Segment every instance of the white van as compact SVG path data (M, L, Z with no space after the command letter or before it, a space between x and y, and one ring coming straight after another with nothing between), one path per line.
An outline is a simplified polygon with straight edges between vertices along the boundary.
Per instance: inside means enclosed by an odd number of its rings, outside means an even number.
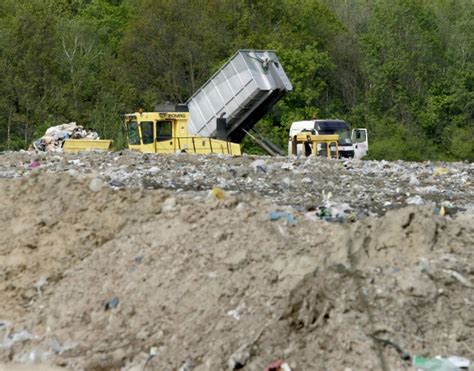
M320 135L339 134L339 140L338 144L340 157L349 158L361 158L368 154L368 140L367 129L364 128L352 129L352 133L348 124L342 120L319 119L317 120L308 120L293 122L290 128L288 147L288 154L292 155L292 139L296 135L302 132L309 132L314 135ZM305 149L302 144L298 144L297 151L297 155L309 155L310 148Z

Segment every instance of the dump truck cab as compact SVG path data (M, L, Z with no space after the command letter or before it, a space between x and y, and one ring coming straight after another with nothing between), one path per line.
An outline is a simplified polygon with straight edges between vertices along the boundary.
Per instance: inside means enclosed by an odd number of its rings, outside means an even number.
M139 112L125 115L125 123L127 131L128 145L129 149L132 150L147 153L166 153L170 154L181 152L200 154L219 153L233 155L241 155L240 144L229 142L225 138L209 137L205 137L194 135L190 135L188 130L189 120L189 112L187 112L185 107L176 106L174 107L167 107L156 112Z

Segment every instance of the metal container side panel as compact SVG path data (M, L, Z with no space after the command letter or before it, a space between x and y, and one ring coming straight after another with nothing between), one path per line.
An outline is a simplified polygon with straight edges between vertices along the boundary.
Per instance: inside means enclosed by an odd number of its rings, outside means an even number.
M209 134L215 130L215 127L203 129L210 124L216 126L210 123L223 112L227 115L235 116L235 110L246 101L246 96L252 96L255 89L259 89L254 78L254 73L250 69L243 52L239 52L215 74L213 78L206 83L188 102L191 117L190 122L190 126L191 132L202 135L206 132ZM252 61L259 63L256 59Z
M188 104L190 112L190 129L192 133L203 135L208 135L215 130L215 124L211 124L222 112L231 113L231 108L237 107L240 102L232 107L227 105L245 91L245 87L252 83L253 77L241 53L239 53L219 71L190 99ZM214 127L206 128L209 125L213 125Z
M216 129L215 119L225 112L225 116L229 122L236 120L241 116L245 116L250 110L258 108L259 96L265 97L268 91L277 90L291 90L292 86L282 68L275 53L270 51L260 50L243 50L238 52L197 91L188 101L190 116L190 133L202 135L211 135ZM267 59L277 63L269 63L264 69L263 65Z
M243 55L249 69L252 74L253 78L256 82L260 89L265 90L271 90L276 89L280 87L275 81L272 76L268 69L266 72L263 67L263 62L270 60L275 61L276 55L270 53L265 51L259 52L247 52Z
M226 116L228 125L232 125L235 120L241 118L243 114L244 114L255 107L256 103L260 102L261 98L267 95L268 93L267 91L257 90L253 90L249 88L247 92L238 97L235 101L236 106L231 110L231 114Z
M252 82L243 89L241 94L234 96L232 100L216 111L212 111L210 104L197 104L193 101L190 105L190 112L195 112L196 116L191 116L192 118L200 116L201 117L201 121L194 120L190 121L190 130L193 130L192 133L204 136L211 136L216 129L216 118L220 117L221 113L225 113L224 117L227 119L228 125L232 125L235 120L241 117L245 113L253 109L256 103L260 101L261 97L267 96L267 91L255 89L255 82ZM200 122L202 125L196 125L195 122ZM208 119L204 121L207 117Z
M253 79L256 83L259 89L264 90L268 90L272 89L272 82L269 78L268 72L264 71L262 64L265 60L270 58L267 53L262 52L258 53L254 52L246 52L241 54L246 64L248 70L251 74Z
M240 110L248 110L248 102L261 92L256 86L255 81L249 80L245 86L240 87L234 85L233 89L239 88L240 90L227 101L224 100L224 90L228 90L227 83L217 86L213 89L206 89L202 91L198 98L190 102L189 106L190 116L190 129L193 133L201 135L210 135L216 128L215 119L225 112L225 117L229 119L239 115Z
M203 135L210 135L216 130L216 118L225 113L224 117L231 123L235 118L240 116L242 112L246 112L253 107L255 99L261 95L266 95L266 91L259 90L256 86L255 81L250 80L247 85L242 88L239 93L235 95L225 104L218 106L215 102L222 101L222 94L219 94L219 87L213 90L205 91L200 95L200 101L193 101L190 105L191 120L190 127L192 127L196 134Z
M223 97L225 104L228 104L238 93L245 85L245 83L239 79L234 70L229 69L225 69L221 73L217 75L214 81L216 85L220 87L220 91Z
M213 106L214 112L217 112L225 106L227 102L240 93L245 86L252 82L253 77L246 65L242 55L239 54L231 61L203 88L203 92L208 96ZM231 97L229 93L233 94Z
M290 91L292 90L292 85L283 69L275 52L271 51L248 51L243 55L255 80L261 89L268 90L273 90L280 89ZM266 69L263 67L264 63L268 63Z

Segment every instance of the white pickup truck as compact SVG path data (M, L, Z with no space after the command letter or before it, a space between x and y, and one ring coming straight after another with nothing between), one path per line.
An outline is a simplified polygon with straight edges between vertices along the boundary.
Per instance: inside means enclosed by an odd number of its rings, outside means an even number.
M339 140L338 144L340 157L360 159L368 154L368 140L367 129L364 128L350 129L349 125L343 120L321 119L316 120L309 120L293 122L290 128L288 147L288 154L292 155L292 138L296 135L302 132L307 132L316 135L324 135L339 134ZM298 144L297 154L304 154L309 155L302 144Z

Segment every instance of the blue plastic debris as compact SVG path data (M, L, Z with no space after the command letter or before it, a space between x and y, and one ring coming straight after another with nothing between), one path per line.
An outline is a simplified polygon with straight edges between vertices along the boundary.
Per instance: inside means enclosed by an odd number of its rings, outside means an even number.
M270 211L269 217L271 221L275 221L283 219L288 221L288 223L293 224L297 223L294 217L291 213L284 211L281 212L277 211L272 211L271 213Z
M119 299L117 297L113 297L112 299L107 302L106 302L105 306L105 310L113 309L113 308L117 307L119 303Z

